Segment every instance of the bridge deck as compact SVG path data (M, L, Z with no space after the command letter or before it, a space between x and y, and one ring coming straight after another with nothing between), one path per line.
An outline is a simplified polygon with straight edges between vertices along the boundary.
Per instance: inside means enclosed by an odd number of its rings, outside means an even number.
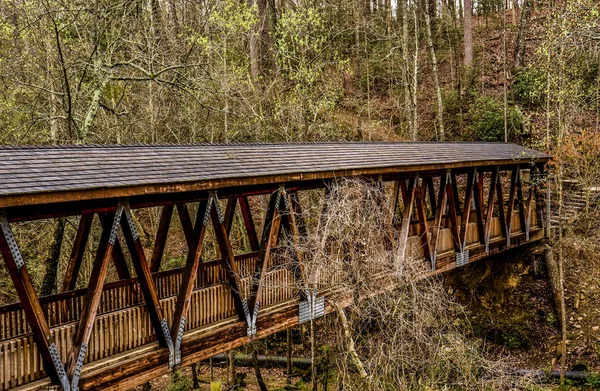
M82 389L127 388L168 372L173 367L189 364L247 342L251 336L262 337L298 323L298 304L306 299L301 249L284 256L277 247L281 228L295 237L304 236L300 193L326 187L330 180L341 176L366 178L380 184L390 197L390 224L398 231L400 256L410 256L439 273L542 238L544 223L541 212L545 202L539 188L541 175L550 156L511 144L479 143L331 143L323 144L284 144L96 147L0 147L0 250L21 302L0 306L0 390L16 388L33 389L53 383L68 388L78 384ZM39 298L36 294L10 223L45 218L82 215L59 294ZM188 251L184 267L160 271L166 250L175 209ZM326 300L326 313L329 299L349 303L352 297L331 288L344 279L345 270L328 270L317 287ZM90 264L92 274L86 288L76 289L91 231L97 234L95 259ZM135 209L161 207L157 229L144 229L154 235L152 246L143 245L138 226L149 224L148 209L133 213ZM207 262L201 259L206 232L210 226L222 259ZM236 223L246 233L247 243L242 246L230 243L229 234ZM260 234L253 220L262 214L261 201L268 201ZM119 278L106 283L109 265ZM228 201L222 212L219 199ZM102 224L93 223L96 215Z

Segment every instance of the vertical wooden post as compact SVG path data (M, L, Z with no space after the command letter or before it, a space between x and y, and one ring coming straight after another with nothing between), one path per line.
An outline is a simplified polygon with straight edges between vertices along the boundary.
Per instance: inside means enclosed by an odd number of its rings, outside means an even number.
M89 213L86 213L81 216L76 236L73 245L72 251L68 261L67 267L62 286L62 291L70 291L75 289L82 261L84 255L90 232L93 219L93 214Z
M44 368L54 384L60 384L67 390L69 386L68 378L52 336L46 319L25 264L7 219L5 213L2 209L0 212L0 251L4 259L5 264L19 298L26 317L30 327L39 352L42 357Z
M153 273L159 272L167 239L173 212L174 206L173 204L166 204L162 209L158 227L154 244L153 252L150 264L150 271Z

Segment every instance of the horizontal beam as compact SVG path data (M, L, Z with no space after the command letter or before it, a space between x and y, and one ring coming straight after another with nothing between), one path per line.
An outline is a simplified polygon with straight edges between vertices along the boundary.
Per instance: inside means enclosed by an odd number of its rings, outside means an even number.
M146 193L134 195L133 188L105 189L95 190L92 195L85 192L63 192L54 194L19 196L18 200L11 201L11 197L0 197L0 207L5 206L8 221L25 221L79 215L86 213L103 213L115 211L116 198L128 197L131 209L145 208L180 203L198 202L207 199L209 190L218 189L220 198L243 197L269 194L276 190L283 184L288 191L294 191L323 188L328 179L343 177L362 177L377 179L380 175L385 182L400 179L409 179L418 173L421 178L440 176L452 167L454 174L468 173L474 166L481 172L492 171L495 163L491 162L466 162L443 166L427 165L416 167L396 167L373 169L337 171L314 174L300 174L266 177L252 177L241 180L216 180L210 183L202 182L187 184L160 186ZM521 162L525 168L530 161L515 160L510 162L502 161L496 164L502 170L510 170Z

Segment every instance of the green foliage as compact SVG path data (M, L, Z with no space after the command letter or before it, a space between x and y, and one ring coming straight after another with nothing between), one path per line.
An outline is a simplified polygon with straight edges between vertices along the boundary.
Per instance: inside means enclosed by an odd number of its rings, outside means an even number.
M504 138L504 112L502 104L490 97L486 96L480 96L474 101L469 110L469 116L471 120L471 132L475 139L479 141L502 141ZM523 115L520 109L515 106L509 106L507 112L507 122L508 138L510 142L523 133Z
M171 381L167 388L167 391L186 391L192 389L192 381L179 370L172 373Z
M545 102L545 93L547 81L545 73L541 70L534 67L531 66L520 69L516 74L512 86L512 91L517 103L529 108L536 108L542 106Z

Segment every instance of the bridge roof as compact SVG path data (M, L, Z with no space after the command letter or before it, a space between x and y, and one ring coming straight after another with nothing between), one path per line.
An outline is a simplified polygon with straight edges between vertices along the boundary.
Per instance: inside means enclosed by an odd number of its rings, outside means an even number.
M0 207L70 201L201 190L266 183L330 178L334 177L490 165L541 162L549 160L549 155L514 144L498 143L447 142L363 143L326 143L156 145L92 146L44 146L0 147Z

